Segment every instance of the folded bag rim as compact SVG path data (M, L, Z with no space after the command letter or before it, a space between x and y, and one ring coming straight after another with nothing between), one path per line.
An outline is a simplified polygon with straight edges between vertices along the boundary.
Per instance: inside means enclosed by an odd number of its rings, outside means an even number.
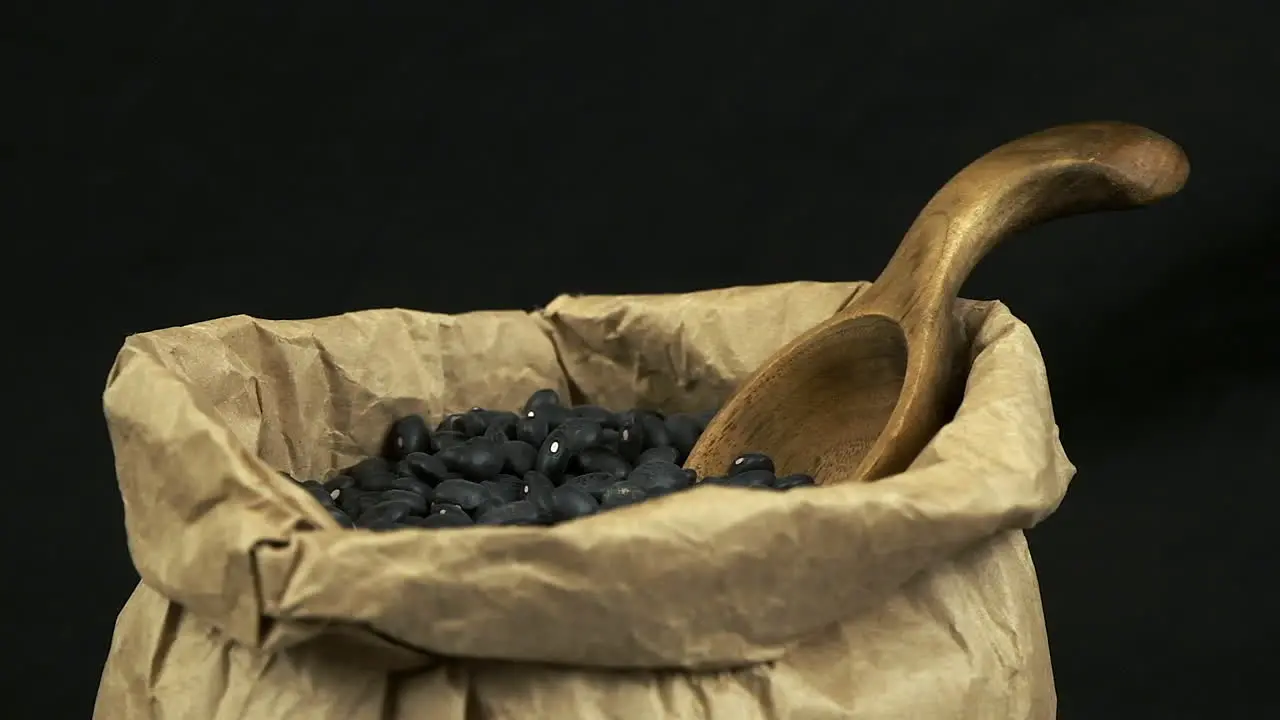
M160 557L157 547L131 547L144 582L249 646L277 649L323 634L333 625L367 627L371 633L429 654L616 667L727 667L777 658L795 641L866 607L931 563L1002 530L1029 526L1055 509L1074 470L1057 440L1041 358L1028 329L999 303L963 303L975 340L972 379L956 419L935 438L907 472L870 485L838 486L782 495L712 487L548 529L479 528L457 533L354 533L335 529L327 515L234 438L196 391L147 353L145 334L126 341L103 397L117 451L140 442L150 453L201 454L233 479L223 497L202 499L193 523L224 512L218 527L232 526L235 513L252 513L251 531L199 549L220 583L201 588L179 587L165 570L191 558ZM161 478L164 490L142 499L139 484L121 479L128 527L134 528L153 512L191 512L161 462L147 465L140 474ZM963 426L972 420L989 425L1019 452L1009 457L998 449L974 447ZM171 449L148 446L148 426L181 427L186 443ZM926 527L928 541L874 536L876 527ZM560 298L533 317L549 331L572 298ZM174 399L161 408L138 397L141 383ZM540 602L523 605L499 591L517 585ZM835 542L862 549L860 558L839 551L803 552ZM591 617L589 636L574 632L565 619ZM664 559L656 564L629 556L636 546ZM542 628L537 642L511 642L532 626ZM395 573L378 572L378 558L394 560ZM405 558L434 558L417 568L405 569ZM695 521L701 529L693 538L681 528ZM1028 407L1042 422L1024 423ZM417 622L405 603L429 619ZM717 538L715 563L706 562Z

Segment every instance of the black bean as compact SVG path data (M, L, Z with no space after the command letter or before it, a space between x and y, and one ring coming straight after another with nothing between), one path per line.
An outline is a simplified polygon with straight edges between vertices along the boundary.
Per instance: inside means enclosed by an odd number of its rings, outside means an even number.
M526 415L530 412L549 405L554 406L562 406L563 404L557 391L549 388L544 388L536 391L529 396L522 409L521 415Z
M542 522L542 517L538 509L531 503L524 500L490 508L481 513L476 521L476 525L492 525L509 526L536 525Z
M386 500L369 508L356 519L356 524L361 527L368 527L393 523L397 522L412 513L413 508L410 504L400 500Z
M605 491L619 480L615 475L605 472L595 472L575 476L566 480L565 485L575 486L587 492L598 500L602 497Z
M433 452L438 453L446 449L466 443L467 436L460 432L446 430L436 433L433 437Z
M678 464L679 455L677 450L669 446L662 446L650 448L641 453L634 463L637 466L650 462L664 462L674 464Z
M603 428L599 423L583 418L573 418L565 421L558 429L570 439L572 445L579 451L586 448L598 446L602 442Z
M359 485L364 477L373 474L382 474L391 472L392 468L391 464L383 458L374 456L362 460L342 471L342 473L351 476Z
M670 446L672 443L663 419L653 412L647 411L638 411L645 435L645 442L647 448Z
M556 481L567 471L571 459L580 452L592 446L599 441L601 429L598 424L588 420L576 418L550 432L539 451L534 468Z
M555 487L554 483L543 474L536 471L530 471L523 476L522 499L531 502L538 510L544 520L549 521L553 519L553 506L552 497Z
M324 506L329 507L334 505L334 499L328 490L320 482L309 480L296 483L305 490Z
M331 505L334 507L341 508L344 495L349 493L358 492L362 492L357 488L353 486L345 489L334 490L330 494L332 501Z
M676 448L680 455L681 462L685 459L700 435L700 430L696 422L690 415L683 413L677 413L667 417L664 424L670 441L670 445Z
M737 483L744 483L744 486L759 488L772 488L775 481L774 473L770 470L758 469L736 473L730 476Z
M574 457L572 465L583 473L595 473L602 472L609 473L619 479L625 478L632 469L628 462L616 454L603 447L585 448Z
M337 504L343 512L352 517L358 516L362 510L361 498L368 493L357 488L349 488L341 491L337 500Z
M448 414L443 422L444 430L456 432L467 438L479 436L485 432L486 428L485 418L480 412L473 410L468 412Z
M807 487L816 485L814 478L806 474L797 473L778 477L773 481L773 487L779 490L788 490L799 487Z
M545 419L538 417L520 417L516 427L516 439L526 443L536 448L540 448L550 430Z
M433 513L421 518L407 518L408 522L416 527L437 529L446 528L468 527L474 524L472 520L467 514L460 512L445 512L443 513Z
M599 507L597 500L589 493L579 487L571 485L565 485L555 489L552 495L553 518L557 521L565 521L595 513Z
M411 475L403 475L397 477L393 483L392 489L406 491L414 493L424 498L429 503L433 500L435 494L431 485Z
M645 491L635 484L624 480L615 484L607 489L600 498L601 509L615 508L635 504L647 499L647 495Z
M509 476L498 476L498 478L481 482L481 486L487 489L491 495L504 503L511 503L523 499L524 483L521 479Z
M460 473L468 479L477 481L492 478L500 472L505 464L505 459L498 445L487 439L480 437L471 439L462 445L442 450L436 457L442 461L449 470Z
M619 442L619 431L615 429L606 428L602 429L601 438L598 444L599 447L607 449L616 454L620 455Z
M483 437L497 444L503 444L507 442L509 438L503 428L491 427L484 431Z
M381 497L384 502L395 500L409 505L411 509L409 514L426 514L430 501L431 500L411 490L393 489L381 493Z
M744 453L736 458L727 469L727 474L733 476L751 470L765 470L773 474L775 468L772 459L767 455L760 453Z
M341 510L334 508L328 510L330 515L341 527L348 528L353 528L355 525L350 516Z
M698 427L698 431L699 435L703 432L717 413L719 410L709 410L691 414Z
M449 468L438 457L419 452L408 455L401 462L401 467L420 480L432 486L436 485L449 474Z
M540 418L546 422L549 429L555 429L572 417L569 409L556 405L545 405L538 408L526 412L525 417Z
M374 472L364 474L357 478L358 487L363 490L377 492L389 489L392 487L396 477L395 473L389 470Z
M538 449L528 443L518 440L514 440L503 444L501 450L504 460L504 469L518 476L522 476L534 467L538 454Z
M442 502L438 500L431 504L428 514L451 513L466 514L466 511L458 504L450 502Z
M774 476L771 472L763 470L750 470L735 475L707 478L701 482L732 487L736 487L760 489L772 489Z
M532 470L524 475L522 479L526 486L536 485L540 487L544 487L548 486L553 490L556 484L545 475L535 470ZM532 490L526 487L526 495Z
M621 416L618 430L619 434L618 451L624 458L631 462L637 462L646 445L646 436L643 420L641 416L632 411Z
M430 430L424 418L416 414L403 417L393 423L385 439L383 453L384 457L392 461L397 461L409 453L427 451L431 448Z
M618 420L614 413L600 406L587 404L574 407L572 411L573 416L593 421L598 424L603 428L618 429Z
M323 482L325 489L331 492L335 490L343 490L356 486L356 480L350 476L343 474L336 474Z
M368 492L361 495L356 501L357 509L351 516L357 519L371 508L382 502L381 496L381 492Z
M573 454L565 437L558 429L549 433L540 450L533 468L558 482L567 471Z
M488 411L478 408L474 408L463 415L464 421L464 428L463 432L470 437L476 437L483 436L488 429Z
M519 418L517 414L507 411L501 411L485 410L480 413L486 424L486 436L501 434L504 439L516 439L515 428Z
M648 496L653 497L667 494L688 488L692 483L692 471L686 470L671 462L658 460L646 462L637 466L627 477L627 481L645 491Z
M455 504L468 513L472 513L482 508L495 503L496 499L480 484L466 480L447 480L440 483L436 488L436 503L450 503Z

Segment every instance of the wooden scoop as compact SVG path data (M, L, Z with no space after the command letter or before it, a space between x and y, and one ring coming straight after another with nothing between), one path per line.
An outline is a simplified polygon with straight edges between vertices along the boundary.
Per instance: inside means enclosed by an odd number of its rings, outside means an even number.
M739 453L760 451L773 457L778 474L809 473L821 484L873 480L904 471L946 420L951 399L961 390L967 367L963 335L953 308L957 293L977 262L1000 241L1016 231L1056 217L1092 211L1125 209L1148 204L1178 192L1187 178L1190 164L1181 149L1165 137L1135 125L1101 122L1063 126L1024 137L988 153L958 173L927 203L876 282L831 318L810 329L771 357L742 385L705 430L685 465L702 477L724 475Z

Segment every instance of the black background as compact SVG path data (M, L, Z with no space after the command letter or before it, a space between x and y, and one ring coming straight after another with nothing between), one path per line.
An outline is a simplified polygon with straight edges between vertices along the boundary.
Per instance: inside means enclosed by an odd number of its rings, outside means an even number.
M1268 666L1278 634L1270 499L1279 468L1277 253L1280 65L1264 3L1075 2L669 3L599 1L578 6L484 3L133 3L18 6L24 17L4 28L5 67L18 83L4 111L11 161L5 325L11 422L9 504L43 501L9 526L7 601L18 599L3 645L19 658L3 682L44 688L47 716L87 717L117 611L134 585L100 404L102 381L125 334L238 313L293 319L389 305L443 311L538 306L561 292L661 292L780 281L872 279L928 197L959 167L1008 139L1062 122L1115 118L1147 125L1183 144L1193 164L1184 193L1145 211L1071 218L1026 233L991 254L964 289L966 297L1001 298L1035 330L1046 358L1064 444L1080 471L1060 512L1030 533L1050 631L1062 717L1260 717L1278 707Z

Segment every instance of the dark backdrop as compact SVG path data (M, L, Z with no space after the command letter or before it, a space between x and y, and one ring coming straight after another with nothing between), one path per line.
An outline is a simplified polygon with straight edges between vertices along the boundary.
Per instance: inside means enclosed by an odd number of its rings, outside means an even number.
M801 279L844 280L873 278L920 206L959 167L1005 140L1060 122L1117 118L1147 125L1184 144L1194 168L1184 194L1146 211L1075 218L1031 231L993 252L965 287L967 297L1001 298L1035 330L1046 357L1063 440L1080 473L1059 512L1031 534L1053 649L1062 718L1091 718L1122 708L1144 717L1260 717L1275 706L1269 669L1277 633L1270 499L1278 468L1277 275L1277 52L1263 2L960 2L630 3L601 0L570 10L538 3L266 3L208 2L28 5L0 33L17 89L5 106L11 160L6 330L17 338L5 351L15 437L9 443L11 503L42 501L9 526L7 601L18 599L3 645L20 656L5 683L37 682L60 716L87 717L115 615L134 584L99 401L103 379L125 334L237 313L292 319L388 305L444 311L537 306L560 292L662 292Z

